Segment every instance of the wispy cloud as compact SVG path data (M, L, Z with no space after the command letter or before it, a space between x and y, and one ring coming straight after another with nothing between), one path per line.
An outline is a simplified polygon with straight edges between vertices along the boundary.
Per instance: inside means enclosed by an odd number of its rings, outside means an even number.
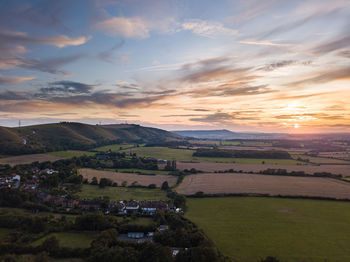
M147 27L146 23L142 18L138 17L133 17L129 18L123 17L112 17L103 20L96 23L94 27L97 29L114 36L121 36L131 38L147 38L149 35L149 30Z
M0 30L0 41L1 45L18 45L35 44L52 45L61 48L69 46L78 46L86 43L91 37L87 37L83 36L70 38L70 37L64 35L44 36L36 36L30 35L24 32L16 31Z
M191 31L196 34L201 36L210 37L221 35L222 35L230 36L235 35L239 32L237 30L226 27L222 24L218 22L209 21L196 19L192 19L192 20L185 21L182 25L182 29L187 31Z
M7 77L0 75L0 85L13 84L19 83L35 79L37 77L33 76L19 77L20 76L14 77Z

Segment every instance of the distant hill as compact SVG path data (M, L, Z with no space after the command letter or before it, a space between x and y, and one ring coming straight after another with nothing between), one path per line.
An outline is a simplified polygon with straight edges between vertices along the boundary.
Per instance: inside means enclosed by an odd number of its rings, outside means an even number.
M172 131L173 133L186 137L190 137L200 139L215 139L219 140L238 139L284 139L288 138L288 134L274 133L242 133L234 132L224 129L222 130L190 130L176 131Z
M182 140L182 136L159 129L128 124L112 125L90 125L81 123L63 122L62 123L48 124L20 127L22 128L14 128L0 127L0 154L8 154L12 155L30 153L37 153L54 151L59 150L74 149L85 150L97 146L123 142L144 143L165 142L167 141Z

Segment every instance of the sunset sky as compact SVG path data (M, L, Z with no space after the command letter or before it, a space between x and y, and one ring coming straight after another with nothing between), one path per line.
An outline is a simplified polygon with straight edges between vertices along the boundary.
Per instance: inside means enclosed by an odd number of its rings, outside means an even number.
M307 132L350 132L350 0L318 1L250 0L233 1L189 0L139 0L86 0L32 1L0 0L0 126L17 126L20 119L23 125L67 121L77 121L91 124L134 123L171 130L190 129L228 129L233 131L302 133Z

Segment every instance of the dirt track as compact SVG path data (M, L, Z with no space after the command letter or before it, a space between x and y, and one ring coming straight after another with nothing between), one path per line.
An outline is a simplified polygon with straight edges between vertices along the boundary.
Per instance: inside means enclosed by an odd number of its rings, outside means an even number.
M253 172L257 173L257 172L265 170L269 168L274 169L285 169L289 172L294 171L303 171L309 174L312 174L316 172L328 172L334 174L341 174L344 176L350 176L350 165L322 165L318 166L308 165L286 165L260 164L244 164L222 163L201 162L199 163L177 162L177 168L181 170L194 168L206 172L223 171L228 170L232 168L235 171Z
M126 180L128 187L135 181L137 181L137 185L147 186L151 184L156 184L157 187L160 187L164 181L168 182L169 186L175 185L177 178L173 176L163 175L141 175L129 173L119 173L111 171L103 171L91 169L83 168L85 169L80 169L81 174L90 181L95 176L98 180L101 178L107 178L112 180L120 185Z
M177 189L179 193L187 195L195 194L196 192L201 191L208 194L233 193L266 194L273 195L296 196L323 197L327 197L339 199L350 199L350 183L328 178L308 177L274 176L251 174L246 174L228 173L224 174L206 173L187 176Z

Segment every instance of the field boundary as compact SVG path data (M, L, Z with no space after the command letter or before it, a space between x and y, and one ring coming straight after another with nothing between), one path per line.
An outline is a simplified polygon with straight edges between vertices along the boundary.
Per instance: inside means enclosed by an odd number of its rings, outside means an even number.
M344 202L350 202L350 198L348 199L341 199L329 197L325 197L319 196L320 197L314 196L310 196L290 195L279 195L281 194L276 195L272 194L254 193L226 193L210 194L206 194L200 191L196 193L189 195L184 195L188 198L205 198L226 197L254 197L265 198L263 197L272 198L279 198L294 199L298 199L319 200L331 201Z

